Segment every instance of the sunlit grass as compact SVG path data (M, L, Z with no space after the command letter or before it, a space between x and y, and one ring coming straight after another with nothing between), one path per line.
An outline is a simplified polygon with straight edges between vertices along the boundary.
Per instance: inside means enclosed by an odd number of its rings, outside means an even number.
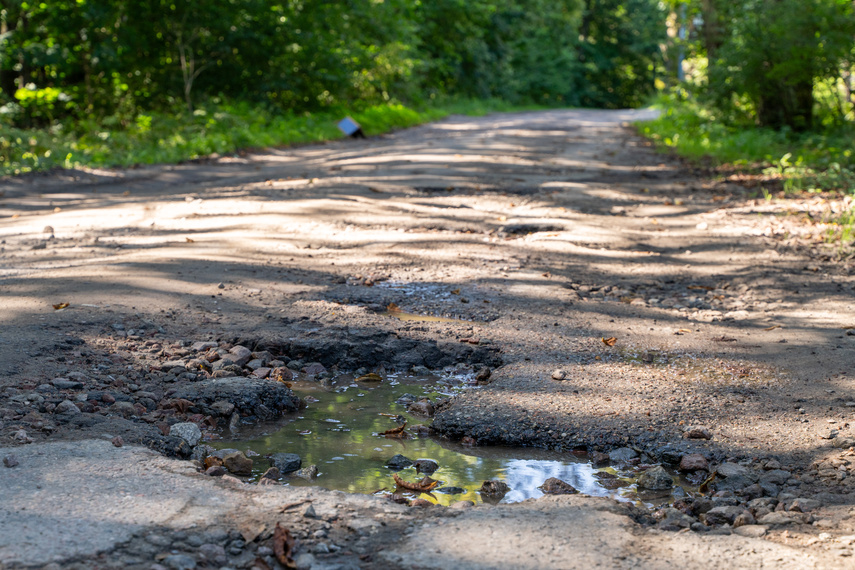
M80 166L107 167L162 163L175 163L214 154L222 155L253 148L276 147L338 139L343 136L335 124L344 116L352 116L369 136L436 120L452 114L482 115L496 111L523 110L534 107L515 107L498 100L445 100L423 108L417 109L398 104L373 105L359 110L342 108L321 113L288 114L245 103L211 103L201 106L192 113L181 107L172 112L141 112L132 117L57 123L46 129L17 129L5 126L0 131L0 175L16 175L28 172Z

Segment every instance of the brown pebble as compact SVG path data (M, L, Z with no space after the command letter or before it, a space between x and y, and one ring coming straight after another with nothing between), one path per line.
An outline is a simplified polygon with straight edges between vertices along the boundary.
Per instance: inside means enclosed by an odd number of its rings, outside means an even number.
M112 404L116 402L115 397L108 393L104 393L101 397L101 401L107 404Z
M471 508L475 506L475 502L466 500L467 501L459 501L451 504L449 508L461 510L459 509L467 509Z
M221 477L227 473L226 468L220 465L216 465L208 468L205 472L205 474L210 476L217 477Z
M13 453L4 457L3 460L4 465L8 468L12 468L18 466L19 462L17 458Z
M425 508L434 506L434 503L424 499L415 499L410 502L410 506L413 507Z
M124 443L123 439L121 436L117 436L112 439L112 444L116 447L123 447Z

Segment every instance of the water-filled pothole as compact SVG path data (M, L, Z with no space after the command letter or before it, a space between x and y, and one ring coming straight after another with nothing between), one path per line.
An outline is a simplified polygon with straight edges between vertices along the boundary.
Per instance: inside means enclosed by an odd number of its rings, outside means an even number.
M439 467L429 476L440 483L430 495L421 493L420 498L446 505L462 500L478 502L496 502L478 492L487 480L503 480L510 489L500 500L504 503L516 502L544 495L538 488L549 478L556 478L570 484L582 493L653 505L668 502L695 492L689 483L674 474L675 484L671 491L657 497L639 495L635 482L639 474L634 466L594 467L586 456L528 448L488 447L469 447L438 438L417 435L431 420L408 411L405 401L422 398L434 400L468 388L473 379L466 377L409 377L389 375L381 381L357 381L350 376L340 376L326 383L297 381L291 387L307 403L307 407L277 423L242 428L237 439L210 442L217 449L233 448L248 452L254 458L253 478L258 478L271 465L266 456L278 453L299 454L303 466L316 465L319 472L314 480L284 475L282 483L295 486L313 486L362 494L392 494L396 488L393 473L410 482L417 482L424 476L413 465L396 471L386 465L391 458L400 454L411 460L428 459L435 461ZM389 438L379 434L400 426L405 420L410 439Z

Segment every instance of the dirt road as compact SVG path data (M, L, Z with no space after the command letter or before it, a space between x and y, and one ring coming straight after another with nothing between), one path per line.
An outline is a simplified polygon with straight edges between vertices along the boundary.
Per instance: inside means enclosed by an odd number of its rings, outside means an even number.
M196 342L243 346L323 364L331 372L465 363L492 373L482 386L440 408L432 425L440 435L477 444L511 444L603 453L630 447L639 463L666 463L699 454L708 464L700 473L718 473L718 501L707 505L751 511L740 537L734 510L719 521L685 504L686 520L663 510L643 527L594 499L546 498L521 506L479 507L442 515L404 510L391 516L419 521L390 524L379 509L380 528L348 530L363 546L317 555L315 566L495 568L515 558L519 567L567 568L566 551L591 550L583 565L657 568L680 556L687 567L847 567L855 540L855 491L853 359L855 315L851 261L823 243L822 215L846 205L814 196L772 201L730 180L706 178L634 138L627 122L650 116L638 111L552 111L449 120L373 139L251 153L174 166L62 173L0 180L0 434L4 453L28 458L46 442L99 439L109 434L174 455L185 453L146 416L207 374L188 365ZM0 532L0 551L12 565L78 559L91 566L96 551L111 553L96 564L149 567L156 552L126 550L151 526L170 522L135 520L133 533L99 546L38 559L36 542L16 551L15 533ZM455 319L450 321L400 320L386 313L392 303L404 312ZM179 519L182 525L228 520L232 507L218 507L206 517ZM560 542L557 536L587 536L595 519L607 541ZM252 499L252 517L274 520L269 501ZM746 479L741 487L723 465L739 465ZM303 541L307 552L317 540L312 518ZM189 494L214 483L196 475ZM28 466L0 467L0 479ZM518 522L516 540L496 539L509 531ZM109 459L93 451L92 469Z

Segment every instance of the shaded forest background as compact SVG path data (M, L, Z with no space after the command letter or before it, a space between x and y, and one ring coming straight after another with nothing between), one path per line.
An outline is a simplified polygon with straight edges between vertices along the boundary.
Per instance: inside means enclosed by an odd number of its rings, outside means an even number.
M361 112L375 132L436 117L425 109L449 108L449 101L490 101L489 109L502 105L576 106L606 108L636 107L650 102L653 94L670 92L673 106L690 99L714 114L713 121L740 128L767 127L779 132L806 132L851 125L855 100L855 19L852 0L286 0L0 0L0 163L7 174L79 161L116 164L165 160L240 147L333 137L325 127L292 119ZM241 123L273 133L267 138L239 130ZM146 135L161 151L147 154L141 141ZM178 155L162 154L173 147Z

